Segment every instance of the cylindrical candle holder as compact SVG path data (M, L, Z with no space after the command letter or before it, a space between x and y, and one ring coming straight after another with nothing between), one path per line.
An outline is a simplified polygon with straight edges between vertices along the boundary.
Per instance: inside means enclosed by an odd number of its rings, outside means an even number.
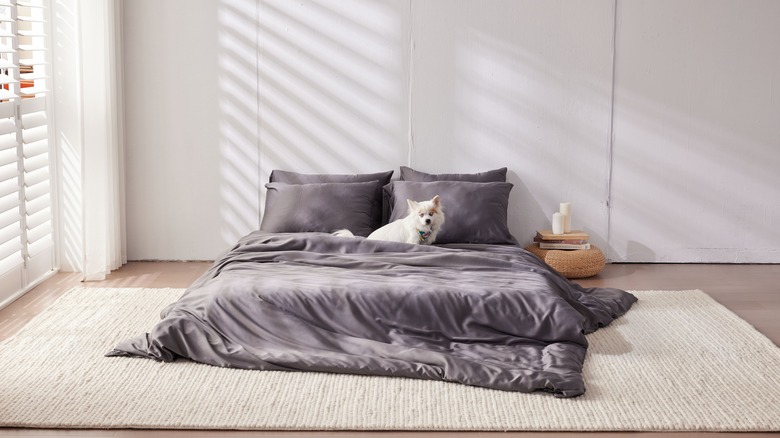
M553 234L559 235L560 234L564 234L564 216L559 212L555 212L552 216L552 230Z
M571 233L571 205L569 202L560 203L560 212L563 217L563 229L564 233Z

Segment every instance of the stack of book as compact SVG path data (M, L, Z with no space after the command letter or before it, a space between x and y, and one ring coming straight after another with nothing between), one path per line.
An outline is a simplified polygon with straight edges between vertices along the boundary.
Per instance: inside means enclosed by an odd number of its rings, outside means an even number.
M591 248L589 241L589 236L586 232L579 230L572 230L571 232L563 234L553 234L552 230L539 230L533 241L538 243L540 249L569 250L586 250Z

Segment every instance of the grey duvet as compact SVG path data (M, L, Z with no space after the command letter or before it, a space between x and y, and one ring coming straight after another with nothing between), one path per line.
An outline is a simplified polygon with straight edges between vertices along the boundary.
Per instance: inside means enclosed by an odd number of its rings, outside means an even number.
M168 362L180 357L217 366L267 370L309 371L394 376L448 381L502 390L527 392L544 391L559 397L574 397L586 391L581 372L588 344L585 335L607 325L630 308L637 298L621 289L583 288L556 273L531 253L512 245L466 245L422 246L311 233L288 234L257 232L243 238L175 301L162 311L161 320L146 334L120 342L107 356L140 356Z

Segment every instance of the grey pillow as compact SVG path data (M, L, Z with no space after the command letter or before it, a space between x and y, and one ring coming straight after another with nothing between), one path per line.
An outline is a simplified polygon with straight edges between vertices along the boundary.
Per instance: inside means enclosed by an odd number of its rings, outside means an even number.
M390 171L366 174L306 174L288 171L278 170L273 170L270 175L269 182L279 182L291 184L333 183L351 183L358 182L379 181L380 187L389 183L394 172Z
M405 181L427 182L440 181L460 181L483 182L506 182L507 167L476 173L444 174L430 174L418 171L405 166L400 166L400 180Z
M349 183L377 181L378 183L375 195L372 199L373 222L372 226L375 230L383 224L383 210L382 187L390 182L394 171L388 171L375 173L359 174L306 174L289 171L279 170L272 170L269 180L270 183L278 182L292 184L333 183Z
M408 214L407 199L418 201L428 200L436 195L440 196L445 217L445 223L436 240L435 244L454 243L517 244L509 230L507 223L507 212L510 192L513 186L511 183L499 182L442 181L428 182L395 181L385 186L384 190L392 206L389 222L402 218Z
M367 236L374 230L374 200L379 184L376 180L367 182L345 183L293 184L274 182L265 185L267 191L264 215L259 229L270 232L330 232L345 228L360 236Z

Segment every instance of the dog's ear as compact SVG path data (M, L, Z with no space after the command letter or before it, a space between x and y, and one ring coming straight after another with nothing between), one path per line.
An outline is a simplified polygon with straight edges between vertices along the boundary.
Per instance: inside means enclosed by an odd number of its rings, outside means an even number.
M432 201L435 207L438 208L439 208L441 203L440 204L440 199L439 195L435 195L432 199Z
M416 211L419 207L418 203L417 202L410 199L407 199L407 202L409 207L409 211L412 212Z

